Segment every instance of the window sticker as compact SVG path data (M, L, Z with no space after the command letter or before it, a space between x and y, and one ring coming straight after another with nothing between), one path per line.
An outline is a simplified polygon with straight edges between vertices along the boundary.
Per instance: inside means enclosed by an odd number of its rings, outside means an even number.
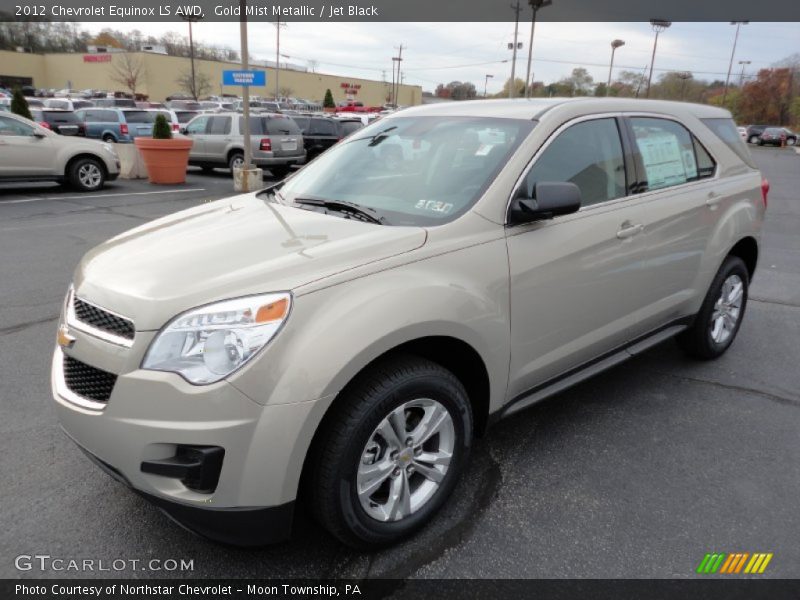
M697 170L693 155L690 166L686 164L678 138L674 135L669 133L656 133L650 132L642 137L637 131L637 144L641 153L647 175L649 189L654 190L687 182L687 167L693 167L695 177Z
M683 162L687 181L697 178L698 172L696 158L693 149L683 149Z
M453 210L454 206L452 203L447 203L439 201L420 199L415 206L417 209L445 214L449 213Z

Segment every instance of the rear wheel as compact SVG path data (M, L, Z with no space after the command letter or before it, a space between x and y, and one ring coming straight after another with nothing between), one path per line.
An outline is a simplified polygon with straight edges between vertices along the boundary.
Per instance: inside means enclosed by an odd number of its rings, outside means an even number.
M105 180L105 171L99 160L86 157L75 160L69 167L67 177L71 186L81 191L96 191L103 187Z
M309 491L315 516L332 534L352 547L367 548L391 544L411 534L428 522L446 500L467 460L472 437L472 415L467 395L460 381L450 372L437 364L421 358L407 356L379 363L361 376L344 394L315 443Z
M742 260L735 256L728 256L715 277L692 327L681 333L677 339L681 347L691 356L702 359L713 359L722 355L732 343L737 334L743 318L748 298L749 274L746 266Z
M244 165L244 158L243 154L238 152L234 152L229 156L228 165L229 169L233 172L234 168L241 169Z
M107 143L116 143L116 139L113 135L109 134L105 134L104 136L103 134L102 140Z
M755 135L752 135L748 140L748 142L751 144L755 144L759 142L759 136Z

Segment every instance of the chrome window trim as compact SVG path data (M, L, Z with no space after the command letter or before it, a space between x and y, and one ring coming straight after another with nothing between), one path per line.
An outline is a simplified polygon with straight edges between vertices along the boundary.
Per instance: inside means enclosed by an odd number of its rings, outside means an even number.
M559 135L568 128L576 124L587 121L610 118L642 117L647 118L661 118L673 121L683 127L702 144L695 134L680 120L674 116L661 113L647 112L632 112L616 111L618 112L598 113L576 117L565 122L555 129L534 154L530 161L526 165L521 174L516 180L508 199L505 211L504 226L511 226L508 221L510 206L516 192L540 156ZM673 186L633 194L627 193L623 196L587 206L581 206L575 214L606 207L633 199L648 198L654 195L670 190L675 190L719 180L720 176L719 159L703 145L703 147L714 160L716 166L714 176ZM620 132L620 143L624 146L622 139L622 132Z
M79 297L75 293L74 288L71 288L67 298L66 313L67 326L112 344L126 348L132 347L134 340L126 338L104 331L93 326L78 319L75 313L74 304L74 298L77 298L83 302L119 318L124 319L133 323L132 319Z
M63 364L64 360L64 354L60 346L56 345L53 361L52 372L53 391L60 399L85 409L97 412L101 412L106 408L107 404L91 400L75 393L67 387L65 380Z

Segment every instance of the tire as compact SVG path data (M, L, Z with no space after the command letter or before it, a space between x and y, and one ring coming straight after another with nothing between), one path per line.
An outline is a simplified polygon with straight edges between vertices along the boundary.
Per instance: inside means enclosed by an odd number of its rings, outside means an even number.
M239 152L234 152L230 154L228 161L228 168L233 172L234 167L240 168L244 162L244 157L243 153Z
M788 146L795 146L797 142L797 138L793 137L789 137L786 142Z
M748 298L749 274L745 263L737 256L727 256L712 283L692 326L677 337L678 343L687 354L698 359L709 360L718 358L729 348L736 336L744 316ZM738 303L730 300L736 296L736 287L741 284ZM728 300L722 304L723 289ZM719 312L720 304L725 308Z
M463 385L452 373L435 363L415 356L402 356L378 363L362 374L346 389L321 429L310 456L311 472L307 489L312 511L318 521L342 542L355 548L368 549L392 544L414 533L428 522L447 499L467 461L472 439L473 420L470 403ZM423 428L427 419L441 420L439 427ZM391 500L392 490L409 501L405 503ZM410 441L415 435L423 444L415 446ZM369 466L379 475L369 478ZM452 457L444 463L449 448ZM395 416L394 425L388 420ZM400 425L404 430L397 436Z
M116 139L113 135L109 134L105 134L102 138L102 141L106 143L116 143Z
M291 169L289 166L283 165L285 166L279 166L269 167L269 169L272 174L276 179L281 180L283 179L290 173Z
M103 187L105 182L106 176L105 169L99 159L88 158L79 158L70 164L66 175L71 186L76 189L85 192L97 191Z
M748 142L751 144L755 144L759 142L759 136L755 135L749 137Z

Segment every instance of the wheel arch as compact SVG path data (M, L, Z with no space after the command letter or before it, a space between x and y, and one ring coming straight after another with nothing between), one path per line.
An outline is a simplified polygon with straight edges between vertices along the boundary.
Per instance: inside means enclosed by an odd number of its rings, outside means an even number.
M71 167L79 160L84 159L92 159L98 163L103 171L105 177L108 178L108 170L104 160L98 155L87 152L81 152L68 158L65 165L63 174L66 179L69 179Z
M726 256L736 256L742 259L747 268L749 277L751 282L757 265L759 250L757 240L751 236L746 236L735 243Z

